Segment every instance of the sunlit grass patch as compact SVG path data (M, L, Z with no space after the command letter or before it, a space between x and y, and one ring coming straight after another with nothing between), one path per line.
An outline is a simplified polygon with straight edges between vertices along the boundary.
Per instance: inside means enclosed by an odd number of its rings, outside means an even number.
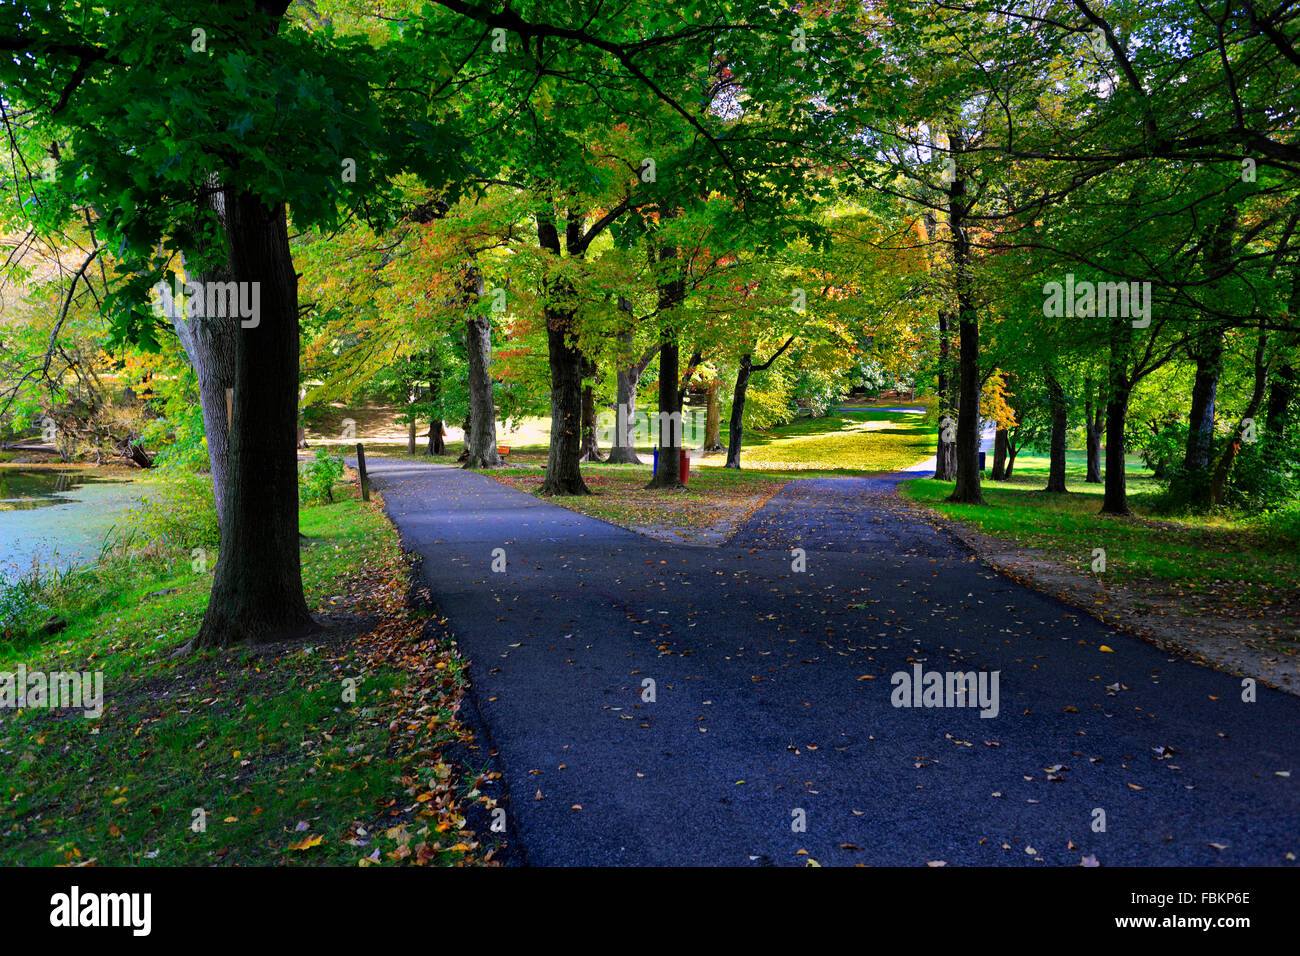
M1300 558L1293 542L1262 531L1255 521L1226 514L1172 518L1155 514L1152 504L1160 485L1134 455L1129 458L1126 474L1132 518L1099 514L1105 486L1085 483L1086 461L1082 451L1067 455L1067 495L1043 493L1049 466L1047 458L1018 456L1011 481L994 483L985 476L982 487L987 506L946 503L953 484L926 479L904 483L901 493L987 534L1051 553L1066 565L1085 572L1091 569L1094 548L1105 549L1107 575L1120 582L1155 580L1194 592L1223 592L1245 603L1267 602L1295 589L1300 580Z

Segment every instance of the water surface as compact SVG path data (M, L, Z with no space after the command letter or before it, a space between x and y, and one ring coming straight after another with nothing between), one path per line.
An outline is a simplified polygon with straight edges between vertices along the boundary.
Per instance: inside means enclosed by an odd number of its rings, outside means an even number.
M96 475L89 471L46 468L36 469L0 466L0 578L27 572L36 562L42 566L63 568L90 563L97 559L109 535L127 530L127 511L139 502L140 492L129 479Z

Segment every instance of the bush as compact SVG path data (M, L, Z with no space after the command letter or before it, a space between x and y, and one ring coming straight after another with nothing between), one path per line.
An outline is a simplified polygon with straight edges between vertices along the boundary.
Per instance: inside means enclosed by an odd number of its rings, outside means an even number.
M300 501L304 503L334 503L333 490L335 484L342 478L344 471L344 461L342 455L333 456L326 449L317 447L314 460L300 466L299 475Z
M1186 449L1189 427L1185 421L1166 425L1155 432L1139 431L1136 437L1129 437L1128 442L1130 450L1138 450L1145 465L1152 470L1156 478L1165 481L1171 480L1179 470Z
M1293 500L1286 506L1261 513L1258 518L1261 529L1269 535L1293 546L1300 546L1300 500Z
M1226 495L1228 503L1253 510L1280 509L1279 513L1292 513L1298 499L1297 480L1300 475L1300 464L1292 456L1293 450L1283 442L1275 442L1266 437L1261 441L1242 445L1229 480Z
M187 551L195 547L215 547L220 539L211 476L176 467L159 470L152 475L145 499L131 515L141 544Z

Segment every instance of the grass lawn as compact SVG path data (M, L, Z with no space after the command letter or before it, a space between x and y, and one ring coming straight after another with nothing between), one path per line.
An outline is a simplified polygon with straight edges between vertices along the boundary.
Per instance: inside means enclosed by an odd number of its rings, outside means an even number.
M476 787L495 785L474 768L487 762L454 716L464 684L463 663L429 615L406 607L407 569L394 531L376 505L363 505L352 493L333 504L302 509L303 575L308 605L327 628L311 639L259 648L171 656L198 629L212 573L195 573L187 560L169 569L137 561L82 572L79 587L51 603L69 625L55 637L13 639L0 649L0 671L102 671L103 715L93 720L74 710L0 709L0 864L388 864L395 861L457 865L482 859L486 850L467 828L466 816L487 813ZM356 680L354 701L345 698L345 678Z
M693 461L687 489L646 490L651 474L650 465L583 464L583 476L592 496L565 496L548 499L573 510L634 530L658 532L687 542L714 543L783 487L788 479L756 471L739 471L717 467L697 468ZM538 493L545 473L537 467L492 470L488 475L521 490Z
M1067 495L1049 495L1039 490L1047 484L1048 458L1018 456L1012 480L1003 483L985 479L982 485L987 507L946 503L953 484L926 479L906 482L900 490L906 497L931 507L986 534L1045 551L1079 572L1092 573L1093 549L1105 549L1107 579L1134 585L1146 584L1175 590L1191 599L1208 600L1228 606L1263 608L1295 597L1300 577L1300 551L1296 541L1241 517L1212 516L1169 518L1154 515L1151 508L1157 483L1135 456L1130 456L1126 475L1133 519L1099 515L1103 485L1085 483L1086 459L1082 450L1067 455Z
M725 454L714 454L692 461L688 488L671 490L648 490L651 466L584 464L581 469L592 496L555 497L555 502L576 511L626 527L698 543L717 543L793 478L828 477L903 470L932 454L934 427L921 424L921 416L872 410L848 412L815 419L800 419L788 425L748 437L741 455L742 470L725 469ZM512 449L508 459L513 467L489 472L493 478L534 494L541 488L547 448L538 446ZM641 452L644 461L651 461L650 448Z
M747 435L741 457L742 466L769 472L798 472L797 477L829 476L902 471L934 454L935 426L923 424L922 415L874 410L848 411L813 419L801 419L777 429Z

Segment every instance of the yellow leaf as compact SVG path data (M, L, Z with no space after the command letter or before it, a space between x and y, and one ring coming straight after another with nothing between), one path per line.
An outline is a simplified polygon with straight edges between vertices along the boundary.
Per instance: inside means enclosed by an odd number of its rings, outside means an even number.
M289 850L305 850L320 845L324 839L319 835L311 835L298 842L289 844Z

